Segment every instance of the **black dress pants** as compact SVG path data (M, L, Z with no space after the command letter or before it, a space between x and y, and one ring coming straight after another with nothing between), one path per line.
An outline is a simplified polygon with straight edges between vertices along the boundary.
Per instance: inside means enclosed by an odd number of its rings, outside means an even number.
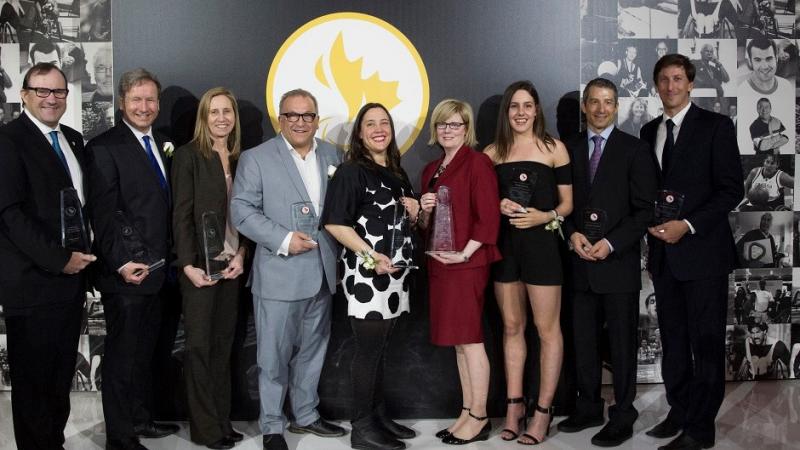
M27 311L22 315L8 314L6 318L8 354L12 387L11 396L13 423L17 448L21 450L37 449L48 450L62 448L65 441L63 431L70 413L70 403L69 396L76 364L78 343L83 305L79 298L70 303L51 307L37 308Z
M576 380L578 391L578 397L576 403L576 414L589 417L602 417L604 404L601 394L602 360L600 346L604 321L607 326L613 378L615 404L609 408L609 420L623 426L631 426L639 415L633 404L636 392L636 379L638 336L638 292L605 294L599 294L589 291L576 291L574 295L573 312L573 325L576 365Z
M353 388L353 404L352 421L355 422L384 413L385 409L383 390L384 362L385 351L397 319L377 320L356 319L351 316L350 320L356 343L355 350L351 366L351 380Z
M147 404L152 388L152 361L161 321L160 295L103 294L102 296L106 321L107 333L105 340L105 353L102 366L102 399L107 438L122 441L136 438L134 426L150 422L151 416Z

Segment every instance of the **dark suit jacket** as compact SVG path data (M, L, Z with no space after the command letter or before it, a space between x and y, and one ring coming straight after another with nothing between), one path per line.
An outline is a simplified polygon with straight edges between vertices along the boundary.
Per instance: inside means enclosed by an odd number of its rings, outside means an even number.
M572 258L574 277L574 285L577 290L591 290L597 293L617 293L638 291L641 287L641 275L640 242L651 219L657 186L657 170L656 163L646 143L614 127L605 145L593 182L589 182L588 136L586 131L567 142L573 173L573 213L565 219L565 230L569 238L575 231L584 233L583 214L585 208L596 208L606 212L607 221L604 230L605 237L615 249L605 260L594 262L584 261L573 253Z
M672 154L670 166L667 173L659 173L659 189L673 190L682 193L685 197L680 217L689 221L695 229L695 234L687 232L677 244L667 244L648 235L649 256L648 269L655 274L660 274L665 261L676 278L682 281L703 279L728 274L735 266L735 252L733 239L727 216L743 197L743 175L734 125L728 117L692 105L683 120ZM640 136L649 143L654 155L657 129L662 117L658 117L643 127Z
M59 304L73 301L85 291L86 283L85 270L73 276L61 273L72 253L61 246L60 189L72 187L72 182L48 140L25 113L19 117L0 129L0 260L4 264L0 274L0 299L7 313L34 307ZM82 136L76 131L62 124L61 128L83 170L84 192L88 194L85 159Z
M168 264L171 245L171 206L170 194L160 187L157 175L142 146L125 123L121 120L116 126L91 140L87 145L92 211L92 222L95 233L95 253L101 261L97 268L96 285L101 292L141 295L152 295L159 291L164 281L167 268L152 271L139 286L126 283L116 270L134 259L124 243L120 224L116 212L121 211L128 224L133 227L154 259L164 258ZM155 132L154 139L168 177L171 162L163 152L164 138Z

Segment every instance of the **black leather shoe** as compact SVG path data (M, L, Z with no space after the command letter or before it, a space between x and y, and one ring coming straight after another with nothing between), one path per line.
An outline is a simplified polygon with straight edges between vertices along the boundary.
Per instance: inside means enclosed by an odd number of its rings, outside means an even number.
M345 429L332 423L326 421L320 418L314 422L305 426L300 426L296 424L292 424L288 427L288 431L297 434L301 434L310 433L322 437L336 437L343 436L347 433Z
M161 438L175 433L179 431L180 427L173 424L158 424L152 421L145 424L135 426L134 431L137 436L147 438Z
M618 446L632 437L632 426L628 425L618 425L610 422L591 438L591 443L596 446L601 447L614 447Z
M119 440L113 439L107 439L106 444L106 450L146 450L148 449L139 443L138 439Z
M237 430L232 430L226 437L235 443L237 443L243 440L244 435L243 434L236 431Z
M379 416L378 420L380 424L389 434L398 439L412 439L416 436L416 432L412 429L396 422L392 420L387 417L383 417Z
M263 450L288 450L287 444L285 440L281 434L264 434L262 440Z
M452 434L450 430L447 428L445 428L440 430L435 433L435 437L439 439L443 439L448 436ZM461 410L469 412L470 408L463 406L462 406Z
M230 449L235 446L235 442L231 440L227 437L224 437L219 440L213 443L206 446L207 448L212 449Z
M557 424L557 429L562 432L569 433L578 432L588 428L604 425L604 419L602 416L596 417L592 417L575 414L577 415L572 415Z
M355 449L364 450L380 449L387 450L401 450L406 448L405 443L393 437L381 426L370 417L368 417L354 422L351 434L351 448Z
M442 443L450 445L464 445L479 441L483 441L488 440L492 428L487 416L480 417L473 415L470 411L469 416L478 421L482 421L486 420L487 422L478 434L469 439L465 439L459 438L452 434L442 439Z
M675 424L668 419L666 419L658 424L644 434L652 437L661 439L666 438L672 437L676 435L681 431L682 427Z
M658 447L658 450L696 450L705 449L713 447L713 443L704 443L693 438L684 432L675 439L670 442L666 445Z

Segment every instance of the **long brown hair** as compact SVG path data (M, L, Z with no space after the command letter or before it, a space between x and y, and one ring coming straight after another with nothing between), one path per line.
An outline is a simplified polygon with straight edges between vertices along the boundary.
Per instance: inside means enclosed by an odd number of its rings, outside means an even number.
M230 100L233 110L235 119L233 128L227 139L227 145L229 152L229 158L234 160L238 159L241 149L241 136L238 106L235 98L233 94L229 89L222 87L214 87L205 92L201 98L198 108L193 138L191 141L205 158L210 159L213 155L213 140L208 125L208 119L211 100L217 96L224 96Z
M376 108L382 109L388 117L391 130L391 141L387 149L387 164L386 168L403 179L405 179L405 175L400 163L401 159L400 153L396 143L395 129L392 117L384 106L379 103L366 103L359 111L355 119L349 141L349 147L345 159L348 161L353 161L368 167L378 164L372 158L361 137L359 136L362 122L367 111Z
M497 127L495 139L495 150L498 161L505 161L510 153L510 149L514 141L514 134L510 124L508 113L513 95L519 90L523 90L529 93L534 100L535 116L532 130L535 137L544 142L546 148L550 151L555 145L555 141L551 135L546 131L546 122L538 93L532 82L526 80L522 80L510 84L506 89L503 95L500 106L500 112L498 115Z

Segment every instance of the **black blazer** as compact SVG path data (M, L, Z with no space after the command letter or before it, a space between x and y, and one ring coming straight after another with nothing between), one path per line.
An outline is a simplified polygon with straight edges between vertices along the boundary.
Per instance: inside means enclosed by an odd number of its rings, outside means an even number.
M165 279L167 267L152 271L139 286L126 283L116 270L133 259L123 242L121 227L116 212L121 211L128 224L134 228L154 259L164 258L168 264L171 245L171 195L161 187L158 177L143 148L126 124L120 121L116 126L91 140L87 145L92 211L91 217L95 236L95 253L100 260L96 273L96 286L103 293L122 293L138 295L152 295L159 291ZM160 154L168 178L171 163L163 151L164 138L154 132L155 147Z
M588 136L586 130L567 142L573 173L573 213L565 219L565 228L568 237L575 231L584 233L583 212L586 208L602 209L608 215L604 233L614 250L604 261L586 262L573 253L572 258L575 289L580 290L591 290L597 293L618 293L638 291L641 287L641 240L651 219L657 186L657 170L656 163L646 143L614 127L605 145L593 182L589 182Z
M86 269L73 276L61 273L72 253L61 247L60 190L74 185L48 140L25 113L19 117L0 129L0 260L3 266L0 272L0 301L8 314L17 310L69 302L79 297L86 287ZM86 167L82 135L71 128L61 125L61 129L67 140L83 171L84 191L88 196Z
M677 280L681 281L698 280L728 274L735 266L735 247L727 215L743 198L743 175L735 129L731 120L727 117L698 107L692 104L683 121L676 140L668 173L659 172L659 189L676 190L685 196L680 218L688 220L696 230L695 234L688 233L676 244L667 244L648 235L649 256L647 269L658 275L666 262ZM663 117L658 117L644 126L641 131L640 137L649 143L655 158L655 144L658 126Z

